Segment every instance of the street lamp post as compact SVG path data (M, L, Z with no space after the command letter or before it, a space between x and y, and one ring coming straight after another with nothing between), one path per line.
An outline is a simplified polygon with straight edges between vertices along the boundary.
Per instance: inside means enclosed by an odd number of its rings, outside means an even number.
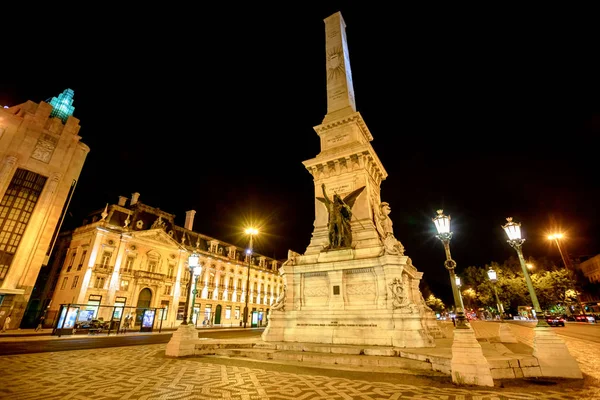
M511 247L512 247L516 250L529 292L536 315L538 327L545 327L549 326L542 314L542 311L531 280L522 251L522 246L525 241L525 239L521 237L521 224L512 221L512 217L506 217L507 223L502 226L506 233L509 239L507 241Z
M494 293L497 304L497 308L500 316L500 324L498 332L500 341L502 343L516 343L518 342L507 323L505 323L504 316L504 309L502 304L499 299L497 292L496 286L497 278L497 273L490 267L487 273L489 278L492 283Z
M195 303L195 298L197 294L197 282L201 273L201 269L203 269L198 265L196 265L193 269L194 287L193 285L192 295L191 310L189 318L189 323L195 325L193 319ZM198 263L198 260L194 262Z
M497 274L490 265L488 272L487 270L488 277L492 285L496 301L497 309L499 313L501 322L504 322L504 316L503 318L504 310L503 306L499 299L496 287L497 278Z
M243 323L243 327L245 328L247 327L248 313L248 304L249 290L251 267L251 261L253 249L253 236L258 234L258 230L254 228L247 228L244 232L250 236L249 243L249 247L246 252L248 259L248 269L246 285L245 304L243 315L244 322Z
M557 233L548 236L548 240L554 240L558 248L562 260L566 270L567 270L570 280L577 297L583 316L587 318L587 316L585 312L585 308L581 300L580 294L576 287L575 280L573 274L574 271L570 262L570 259L565 254L561 245L560 241L563 237L562 233Z
M188 258L188 265L189 277L188 286L186 291L187 293L185 305L182 325L188 325L188 309L190 302L190 292L194 269L198 266L199 260L199 255L194 252ZM190 317L190 324L192 323L192 319Z
M465 307L464 306L464 302L461 289L462 287L461 278L457 275L455 275L455 280L458 293L460 300L460 304L463 309L464 313L465 311L465 316L467 322L469 320L467 316Z
M449 272L452 289L457 317L456 320L456 329L469 329L470 327L465 317L464 311L464 307L462 303L462 298L459 292L455 273L456 263L451 257L449 243L453 233L450 230L450 216L443 215L443 210L440 209L436 211L438 215L432 219L438 232L436 236L443 244L445 249L446 259L444 266Z

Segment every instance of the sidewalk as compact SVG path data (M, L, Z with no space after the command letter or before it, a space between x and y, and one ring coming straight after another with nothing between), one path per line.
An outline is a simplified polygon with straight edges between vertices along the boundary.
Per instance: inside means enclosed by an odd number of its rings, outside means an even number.
M43 329L37 332L33 329L12 329L0 334L0 342L13 342L20 341L43 340L65 339L84 338L102 338L120 336L136 336L159 335L171 335L177 328L164 328L159 331L158 329L151 332L143 332L130 330L125 333L112 331L108 335L108 331L97 334L81 333L77 333L70 335L52 335L53 329L49 328ZM200 335L204 331L212 332L225 330L256 329L256 328L224 327L214 327L206 328L197 328Z

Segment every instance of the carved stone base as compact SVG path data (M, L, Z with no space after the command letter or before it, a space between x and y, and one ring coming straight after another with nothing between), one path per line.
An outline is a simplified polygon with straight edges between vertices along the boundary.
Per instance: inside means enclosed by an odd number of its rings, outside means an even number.
M171 338L166 347L166 356L176 357L180 357L194 355L195 344L198 340L198 331L192 323L187 325L180 325L177 330L173 333Z
M465 385L494 386L493 380L489 364L483 353L482 349L476 338L474 331L470 328L466 329L454 329L454 336L452 348L451 373L453 383L460 385Z
M580 379L584 378L577 362L570 353L565 343L554 331L552 327L534 327L533 355L538 361L542 376Z
M261 337L264 342L298 342L332 344L349 344L356 345L389 346L407 348L435 347L434 339L422 322L421 314L404 314L387 310L371 310L367 311L353 310L304 311L300 312L288 311L284 312L274 312L270 313L268 325Z

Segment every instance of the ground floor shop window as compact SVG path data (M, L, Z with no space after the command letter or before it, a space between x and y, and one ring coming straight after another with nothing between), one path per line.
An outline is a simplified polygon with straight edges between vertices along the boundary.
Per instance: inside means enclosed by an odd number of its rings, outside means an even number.
M167 300L162 300L161 303L161 308L164 309L160 311L162 314L162 320L167 320L168 311L169 305L169 301Z
M203 325L211 325L212 319L212 305L206 305L205 308L204 312L204 316Z
M98 312L99 306L101 303L102 296L100 295L90 295L88 299L88 302L86 308L85 306L85 310L89 310L93 311L93 317L96 318L98 317Z
M179 302L178 310L177 311L177 315L176 319L179 320L183 320L184 313L185 309L185 302Z
M114 312L113 315L113 319L117 319L117 320L121 319L122 314L126 303L126 298L124 297L116 297L114 306L115 306Z

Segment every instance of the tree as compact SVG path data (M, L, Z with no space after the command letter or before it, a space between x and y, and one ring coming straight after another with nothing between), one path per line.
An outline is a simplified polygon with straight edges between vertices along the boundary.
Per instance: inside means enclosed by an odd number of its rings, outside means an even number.
M437 313L441 313L445 310L445 306L442 300L436 297L432 294L430 294L425 301L425 302L433 311Z

